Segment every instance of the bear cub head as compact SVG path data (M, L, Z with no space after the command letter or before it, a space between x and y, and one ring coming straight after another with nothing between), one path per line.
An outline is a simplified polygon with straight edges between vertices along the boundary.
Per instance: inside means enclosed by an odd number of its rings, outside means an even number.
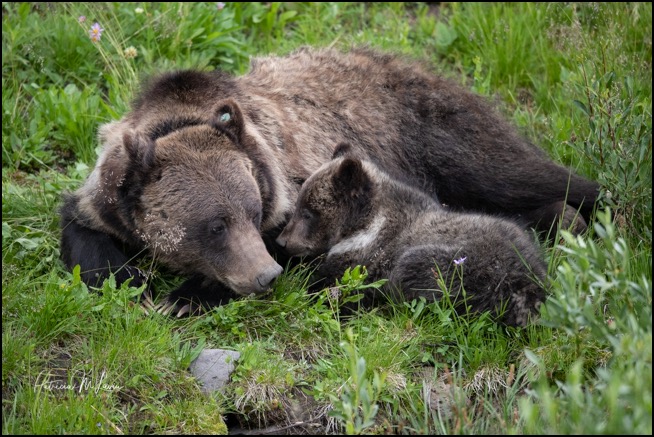
M376 187L361 160L349 144L342 143L335 148L331 162L325 164L305 181L300 191L294 212L290 220L276 241L290 256L317 256L327 252L337 244L368 226L374 215L373 197Z

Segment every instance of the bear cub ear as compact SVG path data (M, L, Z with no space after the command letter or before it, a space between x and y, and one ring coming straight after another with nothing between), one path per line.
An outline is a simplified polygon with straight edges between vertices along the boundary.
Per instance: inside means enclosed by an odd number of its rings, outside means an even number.
M352 152L352 146L348 143L344 142L340 142L335 148L333 152L332 159L335 159L339 157L344 156Z
M332 155L332 160L342 157L347 157L356 158L364 160L369 159L369 155L363 150L360 147L354 146L347 142L340 142L334 149Z
M216 104L211 123L214 127L222 131L230 133L240 142L241 142L244 131L244 119L239 105L231 98L224 99Z
M356 199L370 192L372 186L372 182L366 172L360 159L354 158L346 157L340 164L332 178L335 188L346 196L352 199Z

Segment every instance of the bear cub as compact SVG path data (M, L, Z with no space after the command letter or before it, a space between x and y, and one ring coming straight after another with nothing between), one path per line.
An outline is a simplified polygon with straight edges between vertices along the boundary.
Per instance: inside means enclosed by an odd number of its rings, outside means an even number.
M364 304L373 304L384 296L407 301L423 296L429 301L440 298L443 292L437 284L444 283L458 309L465 293L465 302L473 313L489 311L505 325L524 326L538 313L538 306L546 299L543 285L546 275L546 266L538 247L529 234L512 221L488 215L448 211L432 197L390 176L347 144L340 144L335 150L332 159L306 180L301 189L292 218L275 241L291 255L311 257L325 255L317 268L316 275L330 284L340 277L346 268L360 264L367 267L369 280L389 279L381 294L364 296Z

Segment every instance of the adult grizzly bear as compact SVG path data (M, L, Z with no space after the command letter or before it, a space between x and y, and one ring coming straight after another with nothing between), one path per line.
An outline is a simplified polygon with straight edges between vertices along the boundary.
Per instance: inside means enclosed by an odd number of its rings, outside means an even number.
M363 302L366 307L389 298L402 301L423 297L430 301L440 299L445 288L458 309L462 309L462 303L474 313L489 311L507 325L525 326L545 299L544 283L547 268L539 249L529 233L510 220L484 214L449 211L425 192L394 179L366 158L361 158L345 144L335 150L333 160L325 164L304 182L293 215L276 241L292 255L313 257L324 255L314 273L314 279L330 284L341 277L345 269L360 265L366 265L370 280L389 279L381 293L375 290L365 292Z
M128 254L146 249L170 268L190 277L170 298L199 295L218 303L232 292L242 295L263 292L282 269L265 253L260 235L272 242L288 219L300 188L305 179L331 158L334 146L344 141L367 152L371 159L394 177L419 188L454 209L514 217L540 229L548 229L563 213L563 223L584 229L598 194L598 184L576 175L556 163L523 137L481 98L432 73L418 63L367 48L357 48L345 53L332 49L303 49L284 57L266 57L253 59L250 72L236 78L220 72L178 71L157 76L145 86L126 116L99 129L103 150L91 175L82 187L66 197L61 212L63 261L70 268L80 263L84 281L94 285L115 271L118 284L133 276L137 285L145 278L130 264ZM577 209L582 215L574 220Z

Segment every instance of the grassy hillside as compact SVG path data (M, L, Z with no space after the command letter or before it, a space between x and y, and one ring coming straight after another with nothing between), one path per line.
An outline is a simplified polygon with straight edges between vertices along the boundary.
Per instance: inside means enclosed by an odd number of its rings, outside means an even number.
M227 433L228 428L264 428L277 432L380 433L652 434L652 3L108 3L101 4L3 3L2 74L2 403L2 434ZM76 271L68 272L59 260L58 206L63 192L79 187L97 159L97 126L125 114L142 78L174 68L221 69L237 75L247 72L249 56L271 53L284 54L302 45L346 47L361 43L430 60L438 71L490 99L553 159L602 184L601 211L585 236L575 238L564 232L547 253L552 287L539 324L523 329L507 329L484 317L457 317L448 302L413 301L341 318L337 310L341 303L326 291L313 296L307 293L309 265L288 269L265 298L234 301L202 316L178 320L144 312L135 301L141 290L108 282L90 293ZM242 353L226 393L206 398L186 369L204 347L228 348ZM181 281L153 263L155 287L165 293ZM344 296L366 286L365 275L355 270L342 278Z

